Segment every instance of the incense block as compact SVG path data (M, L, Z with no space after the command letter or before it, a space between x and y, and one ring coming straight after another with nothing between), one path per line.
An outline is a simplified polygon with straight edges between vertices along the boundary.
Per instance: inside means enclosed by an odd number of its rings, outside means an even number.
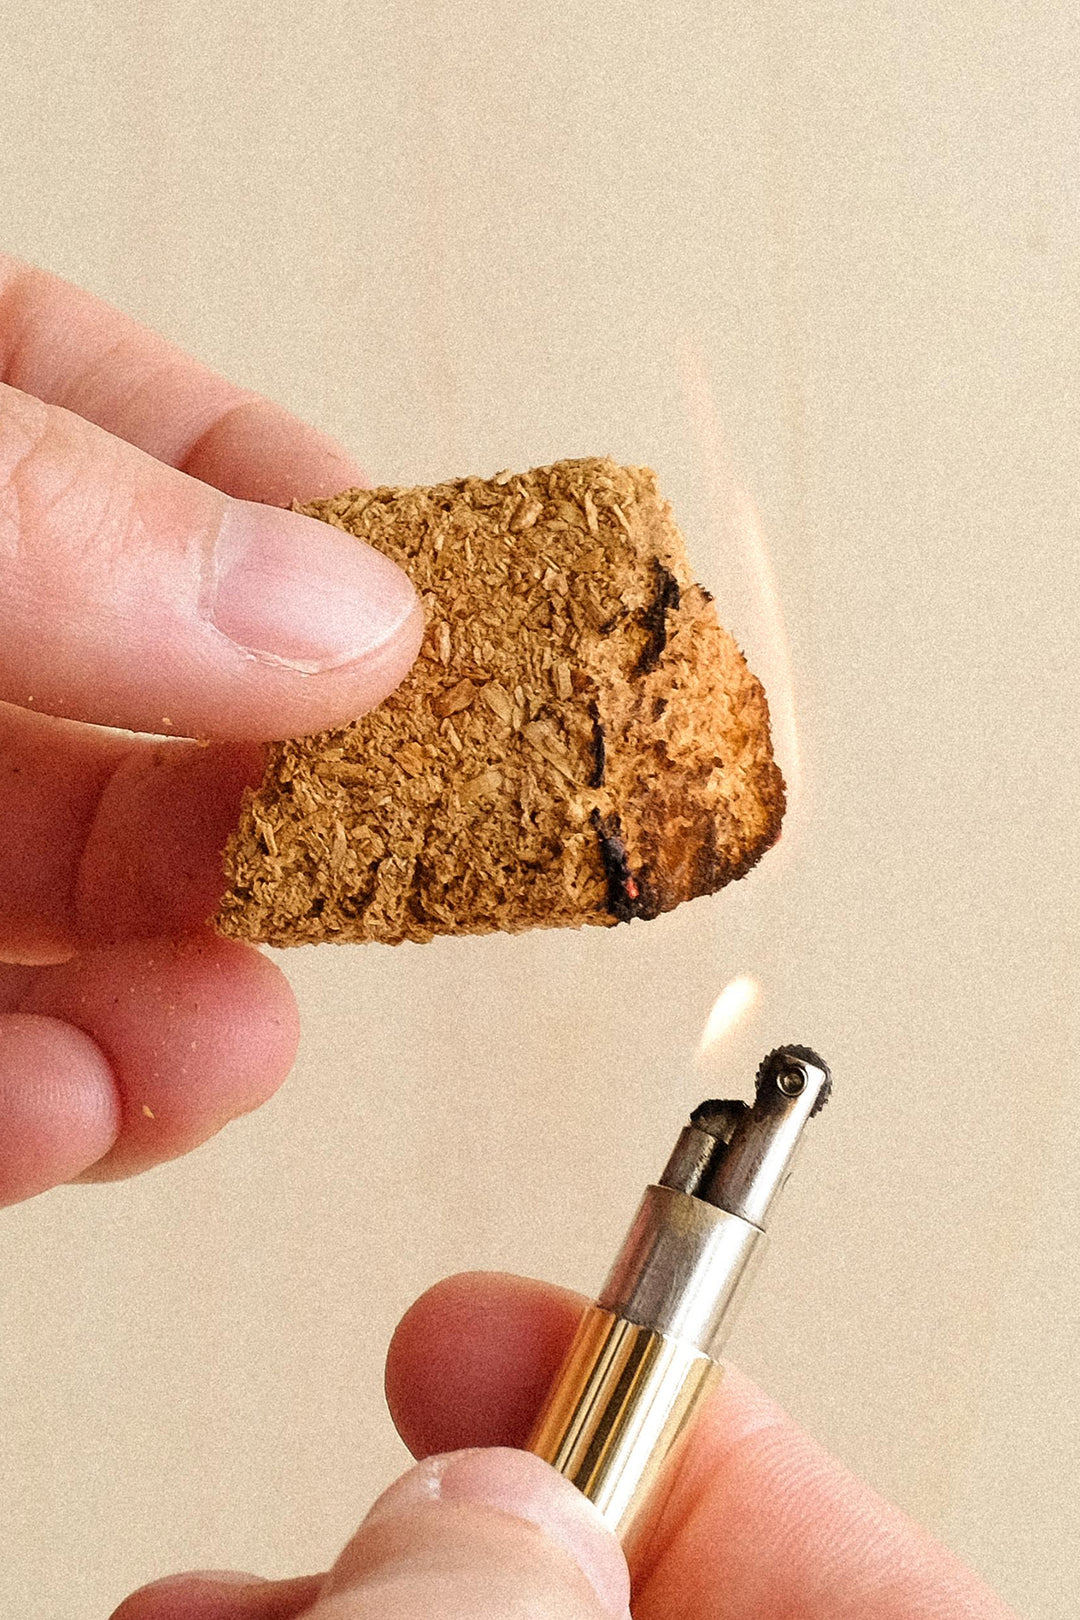
M228 937L280 945L334 941L423 942L435 936L647 920L744 875L778 836L784 805L783 779L772 757L766 696L689 568L683 542L651 471L592 457L491 479L465 478L430 487L354 490L299 508L376 546L407 570L422 597L427 625L421 656L401 687L375 710L341 729L271 746L261 787L249 793L225 858L228 887L214 923Z

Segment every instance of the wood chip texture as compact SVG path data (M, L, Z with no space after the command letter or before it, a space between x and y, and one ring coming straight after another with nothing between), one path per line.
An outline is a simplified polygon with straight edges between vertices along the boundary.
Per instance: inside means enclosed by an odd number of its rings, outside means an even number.
M784 806L783 781L772 758L766 697L730 635L719 626L710 595L692 580L681 538L651 471L592 457L486 480L467 478L424 488L355 489L299 509L378 547L409 572L424 602L427 625L421 656L401 687L375 710L343 728L271 747L262 786L249 794L224 858L229 886L214 923L228 937L282 946L327 941L428 941L432 936L646 920L742 876L777 838Z

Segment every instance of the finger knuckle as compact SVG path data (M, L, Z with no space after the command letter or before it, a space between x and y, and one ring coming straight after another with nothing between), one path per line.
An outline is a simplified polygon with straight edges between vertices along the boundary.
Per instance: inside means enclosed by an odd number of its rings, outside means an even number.
M84 548L98 551L111 526L107 479L92 475L85 447L65 414L13 389L0 389L0 554L11 564L46 568L53 564L70 565Z

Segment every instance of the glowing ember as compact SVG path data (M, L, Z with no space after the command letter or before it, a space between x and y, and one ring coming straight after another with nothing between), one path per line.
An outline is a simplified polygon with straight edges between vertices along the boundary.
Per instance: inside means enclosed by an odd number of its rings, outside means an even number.
M698 1049L698 1058L704 1056L758 1001L761 991L759 981L748 975L738 975L729 981L720 992L713 1006L703 1031Z

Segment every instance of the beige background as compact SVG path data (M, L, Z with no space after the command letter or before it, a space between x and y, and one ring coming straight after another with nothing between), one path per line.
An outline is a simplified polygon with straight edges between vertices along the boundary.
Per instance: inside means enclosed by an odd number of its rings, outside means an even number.
M785 712L783 648L746 552L747 518L731 482L753 490L786 618L803 766L787 839L745 884L645 928L289 955L307 1032L297 1073L276 1101L193 1157L125 1187L59 1191L5 1217L0 1245L1 1612L29 1620L103 1616L133 1584L182 1565L231 1565L280 1574L329 1559L370 1496L403 1462L380 1399L380 1359L394 1320L419 1289L455 1267L509 1267L591 1289L686 1108L723 1082L745 1083L760 1053L782 1038L818 1044L835 1066L838 1092L784 1205L769 1264L732 1351L826 1442L978 1566L1032 1620L1073 1613L1078 1564L1077 993L1077 61L1080 34L1073 0L735 4L733 0L414 3L7 0L0 64L3 243L109 296L220 367L344 436L382 481L418 481L599 451L656 465L704 574ZM763 999L710 1063L694 1066L695 1044L716 990L741 970L761 979Z

